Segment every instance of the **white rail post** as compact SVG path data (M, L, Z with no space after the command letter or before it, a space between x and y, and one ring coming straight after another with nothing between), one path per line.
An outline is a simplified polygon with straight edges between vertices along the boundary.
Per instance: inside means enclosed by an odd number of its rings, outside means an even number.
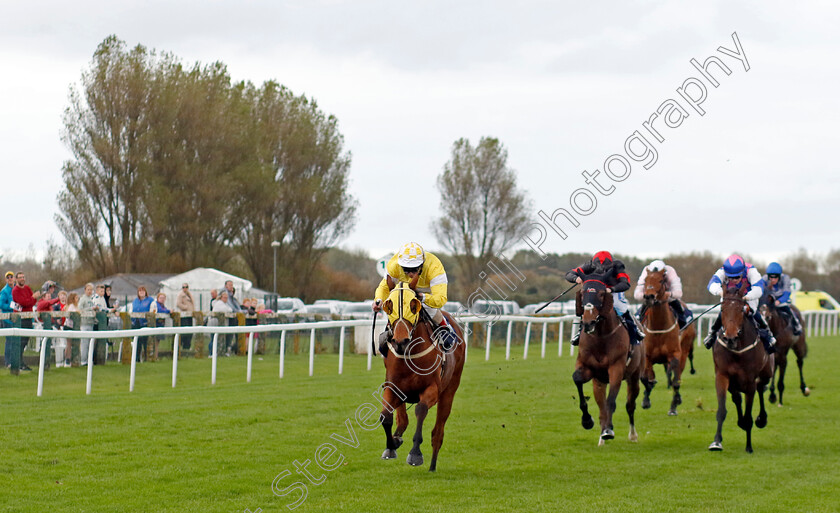
M511 339L512 327L513 321L509 321L506 337L506 346L505 359L508 360L510 359L510 353Z
M315 331L314 327L311 331L310 342L309 365L309 377L313 376L314 370L314 362L315 340Z
M525 340L524 344L523 359L527 359L529 344L531 328L532 323L529 321L527 324L526 331Z
M366 344L367 348L367 370L370 371L372 366L373 346L372 348L373 342L369 343L371 344ZM374 326L375 318L373 319L371 329L372 333L372 337L375 335L374 330Z
M180 334L175 333L173 341L173 357L172 380L172 387L175 388L177 380L177 374L179 354Z
M214 334L213 339L212 363L211 368L211 384L215 386L216 380L217 371L218 349L219 351L218 342L219 334L218 332Z
M464 359L465 363L466 363L468 355L469 341L469 333L470 335L469 326L469 322L465 323L465 327L463 332L464 334L465 354Z
M93 359L95 344L96 339L91 338L89 344L87 364L86 394L86 395L90 395L92 390L92 377Z
M808 323L807 332L809 337L813 337L814 335L813 324L814 316L812 313L808 313Z
M835 314L834 316L833 314L833 335L837 336L838 330L838 320L840 317L840 315Z
M249 333L248 342L247 365L246 378L246 382L250 383L252 375L253 351L253 346L254 332Z
M284 374L285 347L285 342L286 330L281 330L280 346L279 363L279 378L283 378Z
M827 321L828 317L826 313L821 313L820 318L821 316L821 328L820 333L821 331L821 336L827 336L828 332L827 331Z
M339 356L338 373L339 375L343 373L344 350L345 342L345 327L341 326L340 330L339 345Z
M48 337L44 337L40 347L39 366L39 372L37 386L37 396L41 398L43 391L43 384L45 368L45 363L46 359L45 350L47 345Z
M546 347L547 335L547 322L543 322L542 330L541 347L541 358L545 358Z
M486 345L485 360L489 362L490 352L491 334L492 330L493 322L491 321L487 323Z
M558 325L558 357L562 357L563 334L564 325L564 321L560 321Z
M129 390L131 393L134 389L136 372L136 362L138 347L138 336L135 336L132 341L132 350L130 372L130 385Z

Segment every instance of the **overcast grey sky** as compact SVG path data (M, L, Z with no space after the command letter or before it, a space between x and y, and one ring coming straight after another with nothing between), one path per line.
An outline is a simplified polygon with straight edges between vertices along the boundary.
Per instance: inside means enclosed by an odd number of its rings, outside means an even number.
M840 6L831 2L614 2L611 7L579 2L402 2L328 1L80 2L16 2L5 5L0 24L0 59L4 71L0 89L0 172L8 192L3 202L6 230L0 242L5 253L42 248L49 236L62 240L53 220L62 162L70 156L59 139L70 84L76 82L98 44L111 33L127 42L174 53L187 62L224 61L234 79L259 83L270 78L316 99L323 110L338 117L348 150L352 151L351 192L360 202L357 227L341 245L381 254L412 238L432 250L439 248L429 229L440 201L434 184L457 138L498 137L509 149L509 163L538 210L569 209L570 195L585 184L581 171L601 169L606 156L624 152L624 141L667 99L681 100L676 90L687 78L701 75L688 61L717 55L733 72L728 76L713 70L721 86L709 87L702 117L691 109L679 128L663 128L657 163L647 171L635 163L624 182L598 179L617 188L608 196L597 196L598 207L563 239L550 235L542 247L547 251L592 251L604 248L623 253L652 255L676 251L707 250L722 254L736 250L767 258L785 255L801 246L821 253L840 246L837 227L840 186L835 158L840 114L836 92L840 70ZM731 33L737 32L751 70L717 51L718 46L735 49ZM396 195L411 196L417 212L392 212L389 200Z

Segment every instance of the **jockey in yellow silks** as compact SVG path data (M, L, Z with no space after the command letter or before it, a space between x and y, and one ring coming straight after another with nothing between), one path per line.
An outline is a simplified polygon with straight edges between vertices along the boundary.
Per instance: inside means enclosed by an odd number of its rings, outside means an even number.
M438 337L444 351L450 351L457 341L457 336L454 331L440 311L447 301L448 279L443 265L439 258L431 253L425 252L419 244L411 242L404 245L388 262L386 266L386 277L382 279L376 290L373 308L375 312L380 311L382 302L388 298L390 291L388 284L389 276L394 283L404 282L409 283L419 274L416 289L417 298L423 303L423 308L437 327L443 327L447 329L434 329L435 333ZM380 351L385 355L384 349L388 334L387 330L380 338Z

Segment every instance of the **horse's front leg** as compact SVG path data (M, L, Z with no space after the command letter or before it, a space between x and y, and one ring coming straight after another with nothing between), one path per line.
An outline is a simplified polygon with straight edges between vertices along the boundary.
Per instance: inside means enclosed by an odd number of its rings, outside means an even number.
M406 404L402 404L395 409L396 415L396 422L397 426L394 431L393 438L398 449L403 443L402 435L406 430L409 423L405 405Z
M594 421L588 411L588 408L585 396L583 390L583 384L592 379L592 376L590 371L582 366L578 366L574 372L572 377L577 389L579 397L579 407L582 413L581 422L583 428L589 430L594 426Z
M751 443L751 432L753 424L752 410L755 393L755 388L752 388L744 392L745 399L743 421L739 423L746 432L746 452L752 453L753 449Z
M645 389L642 404L642 409L649 409L651 406L650 395L656 383L655 374L651 358L645 358L645 368L642 374L641 381Z
M619 362L613 364L608 370L609 380L609 391L606 400L606 426L602 420L602 431L599 444L605 440L614 439L613 420L613 415L616 409L616 402L617 396L620 390L626 368L624 362L620 360Z
M415 466L419 466L423 464L423 456L420 447L423 440L422 435L423 423L428 413L430 407L436 405L438 394L438 389L436 385L432 385L421 394L420 399L415 408L416 424L415 433L413 439L413 444L406 461L410 465Z
M601 434L599 438L598 446L604 445L606 439L609 439L613 437L605 438L604 434L607 433L608 429L610 416L606 402L606 390L607 384L601 382L594 378L593 383L593 394L599 409L599 423L601 431Z
M714 440L707 449L714 451L719 451L723 450L722 443L722 426L725 420L727 414L726 405L726 395L729 384L729 377L717 372L715 381L718 404L716 416L717 424L717 428Z
M386 437L386 448L381 457L383 459L392 459L396 458L396 450L398 446L392 435L393 419L393 410L400 407L405 411L404 403L401 400L389 387L385 387L382 395L383 409L381 413L382 424Z
M671 405L669 410L668 415L674 416L677 415L676 407L682 403L680 391L681 383L681 367L680 360L677 356L672 356L669 361L670 368L673 374L672 386L673 390L673 396Z

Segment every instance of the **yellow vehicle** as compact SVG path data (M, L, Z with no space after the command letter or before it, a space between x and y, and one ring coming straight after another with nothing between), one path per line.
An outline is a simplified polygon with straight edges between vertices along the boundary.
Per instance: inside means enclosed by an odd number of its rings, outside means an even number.
M808 311L817 310L836 311L840 314L840 304L832 296L825 292L817 290L818 291L796 291L794 298L794 303L800 311Z

